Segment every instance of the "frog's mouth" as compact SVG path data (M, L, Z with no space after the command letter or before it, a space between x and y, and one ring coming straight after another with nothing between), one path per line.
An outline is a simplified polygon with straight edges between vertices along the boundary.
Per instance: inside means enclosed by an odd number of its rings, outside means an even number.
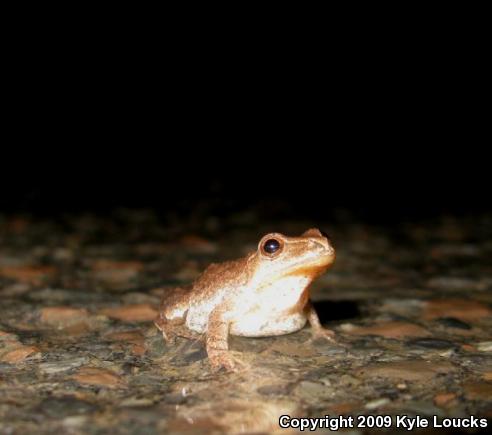
M289 266L287 270L283 271L286 273L280 273L281 276L305 276L312 277L313 279L322 274L332 265L335 259L335 255L333 251L326 255L319 256L309 262L304 261L300 261L296 264Z

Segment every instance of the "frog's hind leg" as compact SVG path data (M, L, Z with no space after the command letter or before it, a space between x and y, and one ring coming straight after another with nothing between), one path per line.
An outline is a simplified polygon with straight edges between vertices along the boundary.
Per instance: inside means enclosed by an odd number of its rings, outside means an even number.
M163 298L160 309L160 313L158 317L154 322L156 326L162 333L164 340L169 343L174 343L176 336L183 336L184 326L188 309L188 289L184 288L176 288L171 291Z

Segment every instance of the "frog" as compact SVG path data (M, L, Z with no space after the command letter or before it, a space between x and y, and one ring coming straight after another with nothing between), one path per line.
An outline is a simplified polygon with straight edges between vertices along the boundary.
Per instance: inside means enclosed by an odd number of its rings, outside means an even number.
M309 290L311 283L328 269L335 261L335 250L328 236L316 228L310 228L299 236L289 236L276 232L268 233L261 238L256 249L240 259L210 264L200 276L189 286L169 289L163 296L155 324L166 342L173 343L179 335L190 339L204 338L207 355L212 368L238 371L243 364L229 350L229 335L248 337L268 337L293 333L300 330L309 322L313 337L322 337L334 342L335 332L323 327L311 301Z

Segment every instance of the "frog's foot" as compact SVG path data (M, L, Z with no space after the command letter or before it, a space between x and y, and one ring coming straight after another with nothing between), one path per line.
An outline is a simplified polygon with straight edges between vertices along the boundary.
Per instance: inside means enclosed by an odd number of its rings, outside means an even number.
M194 341L199 341L204 339L204 334L200 334L196 332L190 330L185 326L183 325L175 328L175 335L181 337Z
M161 331L163 338L168 344L174 344L176 339L177 334L176 331L176 325L174 325L165 319L160 317L158 317L154 322L155 326Z
M226 350L214 349L208 351L208 355L211 366L216 370L223 368L229 372L237 372L243 369L247 366L241 361L233 356L230 351Z
M324 339L333 343L336 343L335 335L336 335L334 331L322 327L318 327L316 328L312 328L312 340L320 339Z

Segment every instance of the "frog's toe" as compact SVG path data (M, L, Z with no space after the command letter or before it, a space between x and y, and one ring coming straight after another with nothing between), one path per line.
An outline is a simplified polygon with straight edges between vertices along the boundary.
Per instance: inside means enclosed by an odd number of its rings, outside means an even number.
M176 339L176 335L168 323L163 321L159 319L154 322L154 323L157 328L161 331L163 338L168 344L174 344Z
M240 359L236 358L228 351L219 351L215 352L212 352L209 356L210 363L214 369L218 370L222 368L229 372L238 372L246 367L244 363Z
M176 335L168 333L167 333L164 331L162 331L162 334L163 338L167 344L175 344L176 340Z
M312 335L313 340L320 339L324 339L331 342L336 342L335 336L336 336L335 332L331 330L323 328L318 328L320 329L313 330Z

